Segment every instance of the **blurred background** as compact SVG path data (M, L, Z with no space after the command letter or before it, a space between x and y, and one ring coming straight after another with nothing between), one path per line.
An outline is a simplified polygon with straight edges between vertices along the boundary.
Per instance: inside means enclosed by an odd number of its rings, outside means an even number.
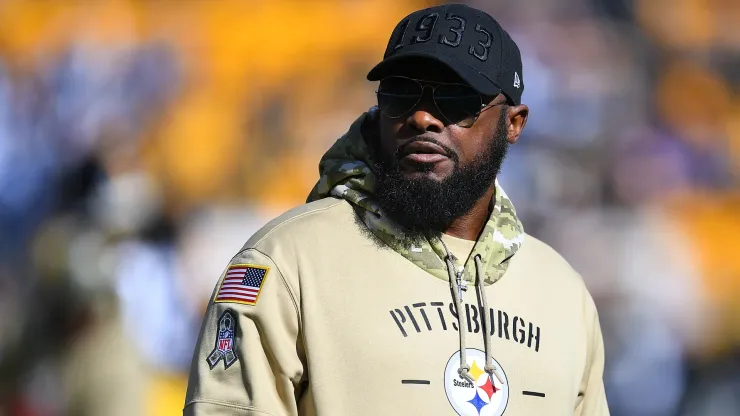
M374 86L364 75L381 57L392 28L406 13L436 2L415 0L0 0L0 416L95 415L181 415L191 354L205 306L221 270L251 234L271 218L302 202L316 179L319 157L360 113L374 104ZM494 15L518 42L524 57L525 102L532 111L523 139L511 150L501 180L520 212L527 231L557 248L583 275L599 307L607 351L606 386L613 415L739 415L740 407L740 247L740 0L480 0L467 2Z

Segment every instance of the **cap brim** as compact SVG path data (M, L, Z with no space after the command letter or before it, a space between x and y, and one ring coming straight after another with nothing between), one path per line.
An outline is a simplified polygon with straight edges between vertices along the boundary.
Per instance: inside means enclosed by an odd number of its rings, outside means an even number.
M371 81L378 81L388 76L399 75L399 67L404 64L408 65L409 61L420 60L418 59L436 61L448 67L467 83L483 95L494 96L502 92L500 88L478 71L452 58L442 55L430 53L418 52L406 53L386 58L375 66L367 75L367 79Z

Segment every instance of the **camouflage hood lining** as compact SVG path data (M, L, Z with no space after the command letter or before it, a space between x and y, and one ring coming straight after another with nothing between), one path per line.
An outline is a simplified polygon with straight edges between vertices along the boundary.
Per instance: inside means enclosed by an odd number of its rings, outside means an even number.
M364 113L351 126L348 132L336 141L321 159L319 166L320 178L307 198L308 202L332 196L342 198L356 206L359 217L373 234L404 257L431 274L445 281L449 280L446 259L447 251L439 237L431 236L421 243L413 244L405 236L404 228L384 215L372 198L375 188L375 180L370 168L372 164L369 151L361 133L361 127L368 113ZM496 180L496 192L494 208L463 269L463 279L468 282L475 282L476 269L473 258L480 256L480 267L485 274L484 284L493 284L501 278L506 270L509 260L521 246L524 236L523 227L516 214L514 206Z

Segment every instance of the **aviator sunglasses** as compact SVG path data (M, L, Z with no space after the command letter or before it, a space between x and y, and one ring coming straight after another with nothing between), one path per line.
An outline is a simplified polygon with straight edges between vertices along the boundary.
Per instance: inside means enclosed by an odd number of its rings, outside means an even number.
M391 76L381 80L377 91L378 105L381 112L386 116L393 119L400 118L408 114L417 106L422 99L426 88L432 88L432 99L437 109L449 124L453 124L466 128L471 127L479 117L482 111L486 110L487 104L483 96L470 86L464 84L423 81L401 76ZM507 103L503 102L494 104L487 108Z

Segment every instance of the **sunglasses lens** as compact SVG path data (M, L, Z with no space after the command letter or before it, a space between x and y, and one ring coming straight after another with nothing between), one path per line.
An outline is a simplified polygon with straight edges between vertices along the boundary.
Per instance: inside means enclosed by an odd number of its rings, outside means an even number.
M450 122L465 127L472 125L481 110L482 102L481 97L477 91L471 87L464 85L455 85L441 85L436 88L434 95L434 100L439 110L446 119Z
M398 118L410 112L418 103L423 93L423 87L418 83L410 79L398 77L389 77L384 79L380 82L377 95L379 109L387 116L393 118Z

